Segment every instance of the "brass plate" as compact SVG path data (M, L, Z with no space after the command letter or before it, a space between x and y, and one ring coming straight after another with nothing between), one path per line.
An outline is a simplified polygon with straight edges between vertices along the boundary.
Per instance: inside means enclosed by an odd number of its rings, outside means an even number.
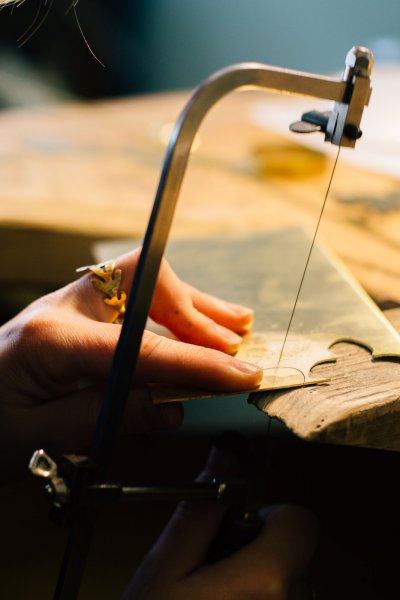
M339 262L319 246L314 247L290 331L278 370L276 367L311 242L305 232L298 228L248 237L227 237L175 242L168 248L167 257L180 277L205 291L252 307L256 311L253 331L246 336L236 357L261 365L264 370L264 378L258 391L286 388L327 382L327 380L315 378L310 372L313 366L324 362L335 361L335 357L329 348L338 341L354 342L368 348L374 357L400 357L400 337L373 302ZM153 400L157 403L219 396L201 390L154 386L152 390Z

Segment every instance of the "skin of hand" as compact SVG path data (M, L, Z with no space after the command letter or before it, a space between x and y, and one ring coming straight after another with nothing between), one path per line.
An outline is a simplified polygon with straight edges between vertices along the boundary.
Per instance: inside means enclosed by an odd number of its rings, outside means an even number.
M311 597L308 579L309 569L316 545L318 528L314 515L305 509L297 506L284 505L264 508L260 513L264 520L262 531L254 540L230 556L212 564L207 564L206 559L209 547L219 530L225 509L217 503L197 503L181 502L159 539L145 558L125 591L122 600L240 600L307 600ZM196 480L209 481L215 477L226 478L237 476L237 458L229 452L213 449L205 469Z
M110 368L121 325L109 323L114 311L103 302L104 295L91 284L91 275L87 274L71 284L34 302L0 329L0 383L2 394L0 405L0 461L3 472L25 469L34 450L40 447L56 454L78 451L90 444L106 378ZM229 303L203 293L180 281L164 259L161 266L150 315L154 321L168 328L179 339L170 339L147 330L144 335L133 388L126 410L123 433L160 430L179 426L182 420L182 407L178 404L156 406L152 404L145 384L152 382L189 384L215 391L239 391L253 389L260 383L262 372L258 367L238 360L232 356L240 345L241 335L251 327L252 310ZM140 249L116 259L116 268L122 269L121 289L129 291Z

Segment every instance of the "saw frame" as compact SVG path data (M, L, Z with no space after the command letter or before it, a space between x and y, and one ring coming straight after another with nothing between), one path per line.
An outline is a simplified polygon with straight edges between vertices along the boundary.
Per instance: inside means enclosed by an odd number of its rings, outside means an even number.
M202 500L206 498L230 502L243 491L243 486L235 488L232 482L212 482L199 489L198 484L188 484L167 488L114 485L107 482L107 475L120 429L127 400L129 396L161 261L165 250L176 205L195 136L206 114L221 98L234 91L253 89L300 95L333 101L332 110L326 113L305 113L292 128L299 132L321 131L327 142L337 146L354 147L361 134L360 125L364 107L368 104L371 92L370 76L374 60L369 49L355 46L347 53L344 73L341 78L333 78L256 63L245 63L232 66L215 73L196 90L182 112L171 135L158 188L131 290L125 316L104 395L89 457L67 457L60 469L41 449L34 453L31 463L31 472L46 478L46 486L56 520L69 527L70 533L53 600L77 600L95 524L97 503L106 499L162 497L186 498Z

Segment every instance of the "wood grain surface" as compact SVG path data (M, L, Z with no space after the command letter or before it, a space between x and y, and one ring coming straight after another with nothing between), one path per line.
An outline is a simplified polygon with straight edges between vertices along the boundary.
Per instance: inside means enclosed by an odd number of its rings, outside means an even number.
M358 346L346 343L337 343L332 349L338 358L336 363L317 366L312 370L315 375L332 379L329 384L279 393L273 392L255 400L258 407L269 415L280 419L295 433L302 438L314 441L400 451L400 359L379 359L371 361L370 353ZM385 314L400 332L400 309L385 310Z

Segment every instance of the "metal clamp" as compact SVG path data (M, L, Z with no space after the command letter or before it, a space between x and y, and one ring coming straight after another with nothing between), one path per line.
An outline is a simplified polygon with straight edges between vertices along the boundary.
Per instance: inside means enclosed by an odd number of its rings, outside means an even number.
M58 476L58 467L54 460L42 449L39 449L34 452L29 464L29 468L34 475L41 477L47 480L46 488L46 493L50 496L54 505L60 507L66 504L69 498L69 489L64 479Z

